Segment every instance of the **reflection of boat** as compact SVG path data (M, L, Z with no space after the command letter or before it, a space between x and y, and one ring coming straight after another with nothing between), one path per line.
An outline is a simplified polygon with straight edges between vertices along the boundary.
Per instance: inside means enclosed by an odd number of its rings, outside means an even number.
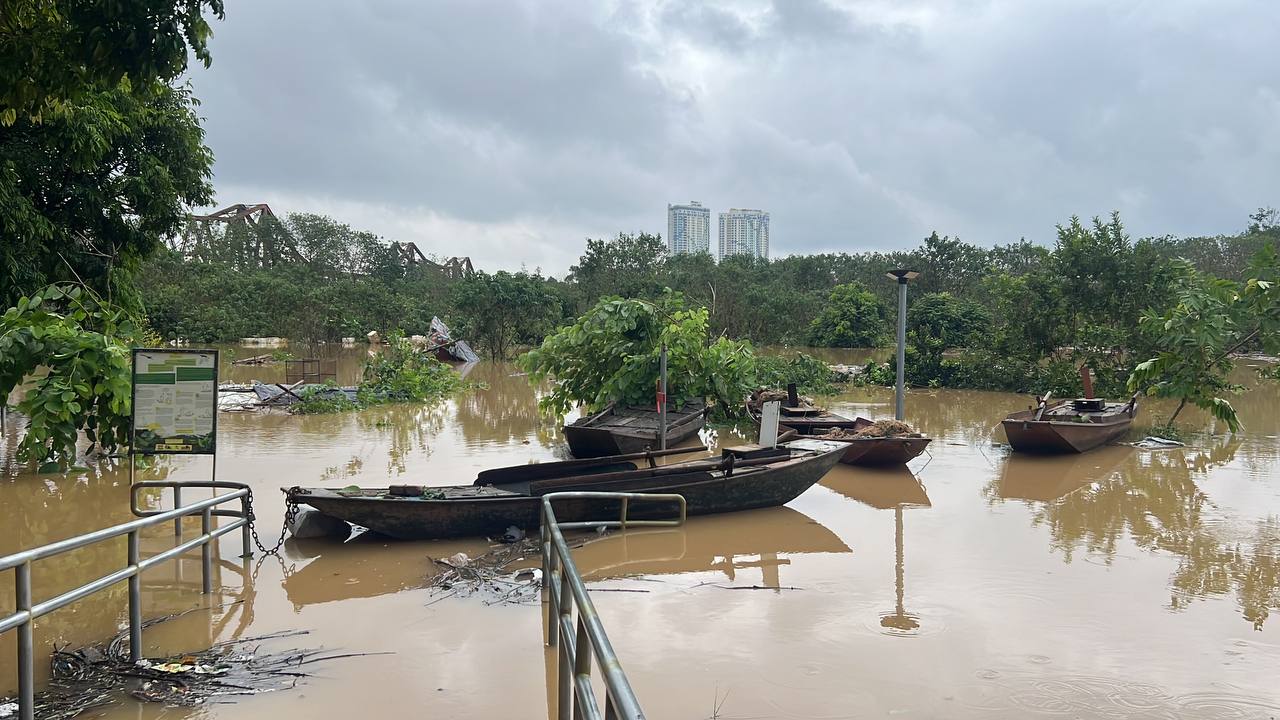
M831 553L850 552L850 548L831 531L802 513L787 507L775 507L750 511L740 515L700 518L677 528L619 533L586 544L574 550L574 560L586 581L629 575L654 575L722 571L732 579L737 569L788 564L786 560L776 558L780 554ZM745 556L757 556L759 560L738 560Z
M1132 449L1118 446L1102 448L1086 455L1054 456L1040 456L1011 453L1005 459L997 486L999 497L1006 499L1023 499L1044 502L1052 502L1092 483L1108 478L1124 460L1132 456Z
M464 552L471 556L479 556L488 550L488 543L482 540L444 541L428 544L387 544L385 539L370 533L363 533L344 543L326 542L322 539L298 540L291 538L285 546L290 562L302 564L300 568L286 572L281 585L294 607L359 598L373 597L427 587L431 578L431 557L447 557L457 552ZM529 560L528 566L536 565L536 557Z
M564 426L564 434L574 458L586 458L633 453L660 447L660 415L655 409L646 407L618 407L611 402L604 410ZM672 447L696 434L705 424L706 404L701 401L691 401L678 408L668 408L667 419L666 446Z
M608 457L588 468L581 460L516 466L482 472L473 485L428 488L400 486L394 496L385 489L353 489L295 488L287 490L288 502L309 504L321 512L390 536L407 540L499 534L510 526L531 528L538 527L542 495L563 491L602 491L681 494L685 498L689 515L709 514L783 505L813 485L835 465L843 448L839 443L800 439L786 443L763 457L753 457L725 449L721 458L637 469L633 462ZM616 518L621 510L617 500L569 499L557 504L556 513L562 523ZM669 517L675 512L674 503L653 502L632 509L632 518Z
M852 419L818 408L804 406L798 407L783 406L779 420L779 432L793 431L801 437L810 437L841 442L846 445L846 450L841 459L841 463L866 466L882 466L903 465L923 453L931 440L918 434L893 436L851 437L854 433L876 425L873 421L860 417ZM758 425L760 420L758 409L748 402L747 408L749 415ZM834 430L846 431L835 437L826 436Z
M877 509L894 511L895 529L895 609L880 615L880 624L886 631L896 634L911 634L920 627L920 618L905 608L904 509L932 507L925 488L915 475L904 467L871 469L836 468L823 479L823 485L844 496Z
M891 509L902 506L932 507L925 488L916 476L905 466L859 469L840 467L835 468L822 479L821 484L839 494L878 509Z
M1082 453L1117 439L1127 432L1137 412L1136 395L1126 403L1112 403L1090 398L1065 401L1049 407L1043 399L1038 407L1010 414L1002 422L1009 443L1015 451L1037 453Z

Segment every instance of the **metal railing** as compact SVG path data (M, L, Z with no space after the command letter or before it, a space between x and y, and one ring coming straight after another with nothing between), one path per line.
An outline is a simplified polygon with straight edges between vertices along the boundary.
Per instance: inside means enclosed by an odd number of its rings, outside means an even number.
M614 527L672 527L684 524L687 511L685 500L682 495L600 492L560 492L543 495L541 525L542 553L542 600L548 604L547 645L557 648L558 687L557 714L561 720L577 719L596 720L602 717L606 719L643 720L644 715L609 640L571 555L570 549L562 533L563 529ZM616 500L620 502L620 518L616 521L558 522L552 505L557 500ZM628 514L632 502L674 502L678 504L678 518L671 520L630 520ZM591 681L592 657L600 668L606 695L603 716ZM577 609L576 629L574 615L575 605Z
M15 569L15 596L17 613L0 618L0 634L17 627L18 699L20 720L34 720L34 620L128 579L130 659L134 661L141 659L142 641L141 572L198 547L202 550L202 593L211 593L212 561L210 541L242 527L247 536L250 519L249 488L235 485L233 491L167 511L140 511L134 506L134 512L147 517L16 553L0 558L0 571ZM125 567L49 599L36 603L32 601L32 564L40 560L118 537L127 534L127 555ZM201 515L201 535L144 560L140 558L139 543L141 530L196 514ZM176 483L148 482L134 485L130 505L141 487L176 486L228 487L235 484L219 483ZM241 511L215 510L216 506L236 500L240 501ZM214 515L236 518L223 527L213 528Z

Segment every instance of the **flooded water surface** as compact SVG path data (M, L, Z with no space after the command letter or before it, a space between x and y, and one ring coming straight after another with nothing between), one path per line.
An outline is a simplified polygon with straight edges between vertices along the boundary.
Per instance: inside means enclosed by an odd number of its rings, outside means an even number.
M574 551L608 633L646 713L651 718L1029 718L1269 718L1280 716L1280 385L1260 383L1242 366L1239 377L1256 388L1236 399L1246 430L1233 436L1213 431L1204 415L1183 413L1188 427L1206 425L1184 449L1148 450L1117 445L1079 456L1044 458L1010 455L997 428L1004 414L1027 407L1031 399L1009 394L920 389L908 397L907 420L935 439L909 469L871 470L840 466L787 507L692 519L682 528L611 533ZM486 540L405 543L362 537L345 544L319 540L286 543L281 556L243 560L237 532L220 542L213 597L200 596L199 555L146 573L143 584L146 617L198 609L145 632L147 654L203 648L214 642L290 629L310 631L282 645L392 653L332 661L294 690L187 709L140 708L129 699L104 712L107 718L447 717L543 718L554 708L554 657L542 649L543 622L539 605L486 605L482 597L447 596L429 587L434 558L486 552ZM274 544L285 508L278 488L298 485L466 484L482 469L563 456L557 424L538 415L535 391L512 365L481 363L467 377L482 386L436 407L394 406L334 416L222 413L217 477L252 484L263 541ZM42 476L11 471L0 480L0 555L130 519L128 472L105 462L78 476ZM126 600L124 584L37 622L36 641L44 648L101 641L124 627ZM38 563L34 571L36 599L48 598L125 562L123 539ZM838 413L891 417L892 391L860 389L823 401ZM209 458L167 459L138 474L141 479L199 480L210 473ZM223 380L284 380L280 366L224 367ZM0 636L0 695L15 686L13 633ZM144 554L173 546L173 528L155 528L143 539ZM355 382L362 350L342 353L339 382ZM12 571L0 572L0 612L13 608ZM1138 422L1164 420L1171 408L1147 402ZM741 441L731 428L719 428L720 443ZM152 508L171 501L158 492L143 498ZM10 457L16 442L11 425L2 449Z

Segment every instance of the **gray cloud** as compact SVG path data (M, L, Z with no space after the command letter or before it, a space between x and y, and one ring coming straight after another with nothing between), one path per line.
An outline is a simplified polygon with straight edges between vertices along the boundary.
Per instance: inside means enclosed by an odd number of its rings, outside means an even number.
M1103 0L786 0L747 2L506 2L252 3L240 1L215 29L213 69L193 75L216 164L220 202L270 201L282 210L326 211L395 239L411 239L439 254L468 254L490 269L539 266L559 275L581 252L583 236L665 228L665 203L698 198L715 210L746 206L771 210L775 253L907 247L934 229L985 244L1029 238L1045 241L1067 215L1121 211L1133 234L1230 232L1258 205L1280 203L1280 45L1280 5L1270 0L1108 2Z

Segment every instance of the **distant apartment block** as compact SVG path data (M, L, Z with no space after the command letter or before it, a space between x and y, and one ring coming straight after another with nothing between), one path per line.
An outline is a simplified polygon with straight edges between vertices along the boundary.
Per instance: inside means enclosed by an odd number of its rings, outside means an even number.
M732 209L719 214L719 255L720 259L733 255L752 255L762 258L769 258L769 213L754 209Z
M686 205L668 205L668 249L670 254L710 253L710 211L698 202L692 201Z

